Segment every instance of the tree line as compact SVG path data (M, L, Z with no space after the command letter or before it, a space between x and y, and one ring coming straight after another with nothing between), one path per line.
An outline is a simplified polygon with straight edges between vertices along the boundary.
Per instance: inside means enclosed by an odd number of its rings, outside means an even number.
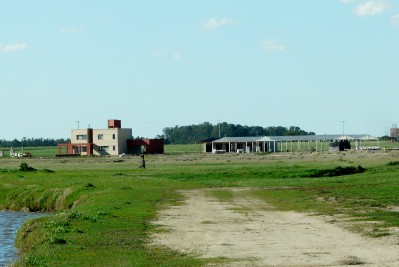
M184 144L197 143L206 139L224 137L234 137L265 136L283 136L306 135L315 135L315 133L305 131L296 126L285 127L281 126L272 126L268 127L254 126L243 126L239 124L230 124L226 122L215 124L206 122L195 125L183 126L167 127L163 129L163 135L157 137L159 138L163 138L166 144Z
M45 138L47 139L41 138L25 138L25 137L20 140L16 139L12 140L1 140L0 138L0 147L6 148L11 147L34 147L53 146L57 146L58 144L67 143L69 142L69 139L55 139Z
M206 139L213 138L226 137L224 136L232 137L265 136L282 136L305 135L313 135L316 133L305 131L296 126L285 127L281 126L272 126L268 127L254 126L249 126L237 124L233 124L225 122L217 124L214 124L207 122L195 125L167 127L163 129L163 134L156 136L165 140L165 144L189 144L198 143ZM0 147L32 147L55 146L64 143L69 143L70 139L32 138L28 138L24 137L20 140L16 139L12 140L0 140Z

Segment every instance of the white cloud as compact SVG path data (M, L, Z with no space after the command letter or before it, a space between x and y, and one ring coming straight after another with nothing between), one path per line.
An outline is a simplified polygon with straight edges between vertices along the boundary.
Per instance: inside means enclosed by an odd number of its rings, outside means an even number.
M211 29L211 30L222 27L229 25L237 23L234 20L226 18L219 19L213 18L212 18L207 21L205 26L207 29Z
M182 55L180 53L176 52L174 54L173 52L172 58L176 61L178 61L182 59Z
M340 0L341 2L345 4L354 2L357 0Z
M173 53L165 49L155 48L154 48L150 45L145 45L145 48L150 51L151 51L151 58L158 60L168 60L173 59L174 61L178 61L182 59L183 57L181 53L177 52L173 52Z
M26 50L28 46L27 45L26 43L13 43L15 44L10 44L4 45L4 46L0 44L0 51L3 52L14 52Z
M391 25L395 26L399 26L399 13L391 17L390 22L391 20Z
M366 2L361 4L360 4L355 8L354 13L359 16L362 17L379 15L380 14L387 10L390 6L388 2L384 0L370 0Z
M79 26L67 28L63 28L59 30L60 35L61 34L76 33L83 31L86 27L83 25L81 25Z
M275 40L271 39L264 39L261 44L263 48L264 49L269 52L283 52L288 50L287 46Z
M158 59L165 59L167 56L167 51L163 49L155 49L157 50L153 51L152 56L153 58Z

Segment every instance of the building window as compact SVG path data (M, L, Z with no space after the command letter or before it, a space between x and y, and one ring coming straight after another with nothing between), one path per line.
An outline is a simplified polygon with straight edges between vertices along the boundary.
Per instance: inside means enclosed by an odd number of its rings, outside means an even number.
M116 137L115 133L114 135L113 133L113 139L117 138Z
M98 151L108 151L109 149L109 147L107 146L98 146Z
M98 140L103 140L104 136L103 134L98 134Z
M113 146L113 151L117 150L116 149L116 146Z
M77 135L76 138L78 140L87 140L87 135Z

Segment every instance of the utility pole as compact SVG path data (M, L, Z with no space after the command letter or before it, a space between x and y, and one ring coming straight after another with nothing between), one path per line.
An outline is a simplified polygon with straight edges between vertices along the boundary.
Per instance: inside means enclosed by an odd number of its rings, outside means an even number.
M343 125L343 138L345 135L345 122L347 121L341 121Z
M222 121L218 121L219 123L218 122L219 126L219 138L221 138L221 126L220 122Z
M78 126L78 129L80 129L80 121L76 121Z

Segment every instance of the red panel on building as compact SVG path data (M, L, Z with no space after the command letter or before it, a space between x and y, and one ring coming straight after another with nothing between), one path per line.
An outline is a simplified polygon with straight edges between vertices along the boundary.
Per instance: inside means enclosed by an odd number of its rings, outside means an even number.
M164 152L164 140L162 139L136 139L134 140L128 140L127 143L130 151L138 153L137 152L140 150L145 150L140 152L144 152L148 154L163 154Z
M117 128L121 129L122 128L121 125L121 120L108 120L108 128Z

